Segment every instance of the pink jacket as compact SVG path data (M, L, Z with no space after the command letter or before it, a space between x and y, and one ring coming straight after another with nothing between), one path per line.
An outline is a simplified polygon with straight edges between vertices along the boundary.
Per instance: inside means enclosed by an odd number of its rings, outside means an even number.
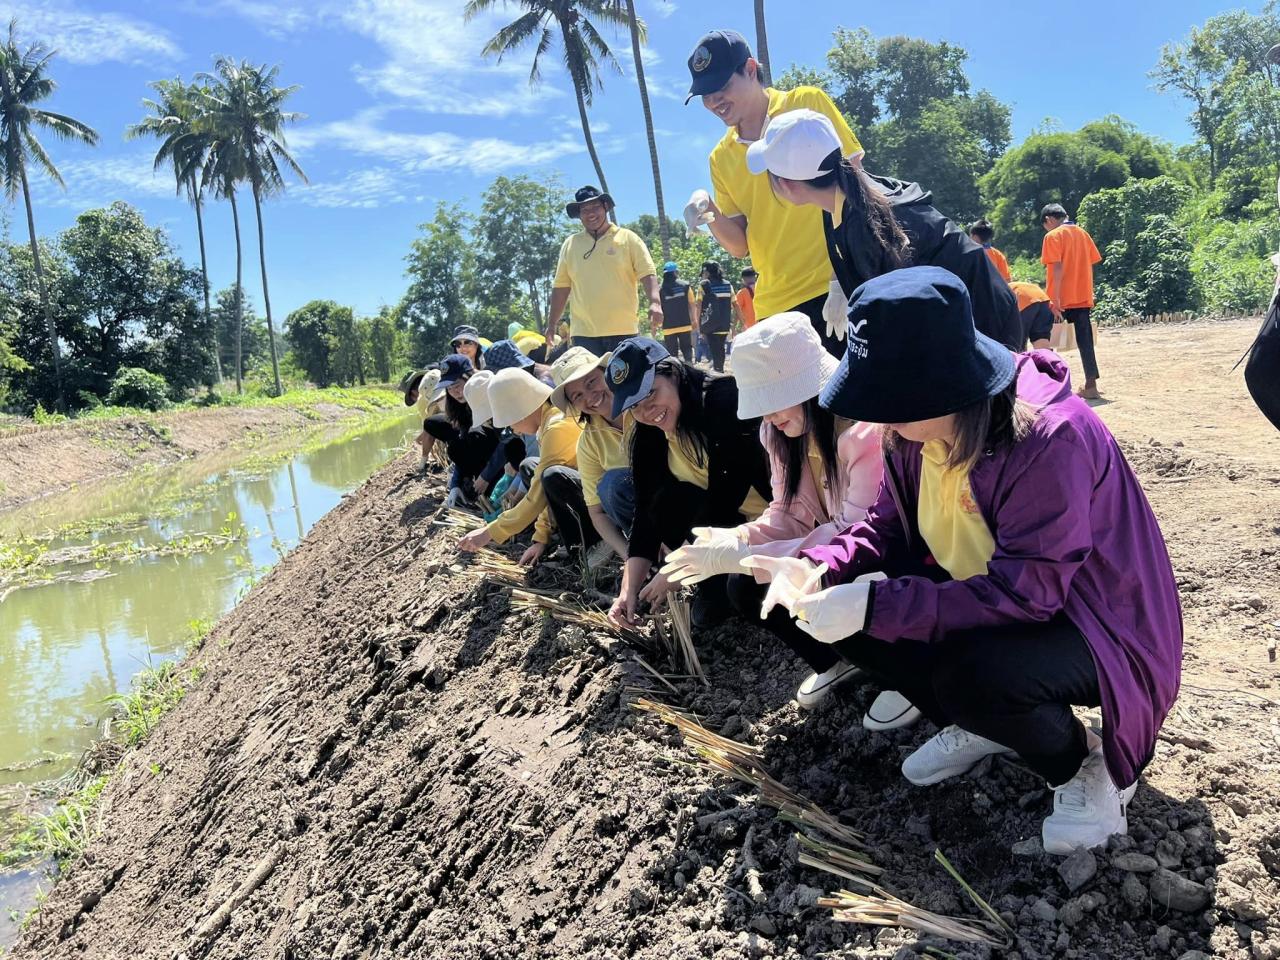
M795 556L802 550L829 543L850 526L863 520L869 507L875 503L883 475L883 461L879 426L856 422L839 435L836 451L844 471L838 489L818 490L823 478L815 478L807 471L790 505L784 505L784 466L768 444L769 425L761 423L760 440L769 452L772 481L772 501L760 518L741 526L754 553L769 556Z

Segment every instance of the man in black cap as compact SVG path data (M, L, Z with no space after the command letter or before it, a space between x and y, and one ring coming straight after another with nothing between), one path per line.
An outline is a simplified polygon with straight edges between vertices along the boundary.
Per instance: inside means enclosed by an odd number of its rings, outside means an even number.
M784 204L772 193L767 174L752 174L746 167L746 149L761 136L770 116L806 107L827 116L838 131L844 156L858 158L864 151L830 96L816 87L802 86L785 92L763 86L758 66L744 37L732 30L715 30L702 37L687 61L692 79L688 100L700 95L703 105L729 128L710 156L712 191L696 190L685 209L685 220L691 231L705 223L724 249L736 257L749 257L762 276L754 295L755 314L760 320L788 310L806 313L829 351L840 356L844 344L826 334L827 325L821 313L828 298L845 299L837 284L833 284L821 211Z
M574 201L566 204L566 216L581 221L583 230L568 237L561 247L548 316L546 336L550 338L568 304L572 315L572 343L602 357L622 341L637 334L636 284L642 284L649 300L649 321L654 330L662 326L663 313L655 268L647 246L637 234L610 221L609 213L614 207L613 199L593 186L584 186L576 192Z

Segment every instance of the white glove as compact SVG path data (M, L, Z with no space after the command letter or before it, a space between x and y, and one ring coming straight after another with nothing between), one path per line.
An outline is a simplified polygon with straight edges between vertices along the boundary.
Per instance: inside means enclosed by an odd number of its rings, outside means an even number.
M826 334L829 338L833 337L838 340L843 340L847 337L848 317L848 299L844 294L840 283L836 280L831 280L829 288L829 292L823 306L822 313L823 317L826 322Z
M761 606L761 620L766 619L774 607L780 605L790 612L795 604L804 596L820 589L823 577L829 569L825 563L814 566L809 560L793 557L772 557L760 555L750 555L741 561L742 568L764 571L770 578L770 583Z
M864 629L872 582L885 579L884 573L874 573L859 577L852 583L839 585L802 596L790 608L799 628L821 642L829 644L842 640Z
M688 236L693 237L700 233L700 226L711 223L715 218L714 213L709 210L711 200L707 190L699 189L693 192L683 211L683 217L686 224Z
M660 572L671 582L682 585L692 585L717 575L742 572L741 561L750 554L750 547L740 537L736 528L695 527L692 532L695 538L693 542L669 553Z

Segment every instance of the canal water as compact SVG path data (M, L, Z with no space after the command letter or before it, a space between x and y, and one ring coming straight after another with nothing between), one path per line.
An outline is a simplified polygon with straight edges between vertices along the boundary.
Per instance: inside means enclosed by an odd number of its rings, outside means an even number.
M54 498L0 517L0 542L28 556L43 555L44 562L18 577L11 568L0 573L0 821L16 807L30 805L36 788L72 770L97 734L110 695L127 690L135 673L181 654L192 635L226 613L257 579L346 495L405 446L412 423L399 416L335 435L331 432L218 461L205 458ZM0 946L12 940L18 929L7 914L30 907L37 877L28 872L0 876Z

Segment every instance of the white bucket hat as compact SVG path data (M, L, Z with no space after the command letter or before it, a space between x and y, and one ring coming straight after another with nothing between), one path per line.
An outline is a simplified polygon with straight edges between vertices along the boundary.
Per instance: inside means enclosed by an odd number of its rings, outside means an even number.
M808 317L800 312L786 312L771 317L740 333L734 340L732 357L733 371L738 387L738 417L743 420L762 416L804 403L817 396L839 366L838 361L825 350Z
M843 148L832 121L822 114L810 109L798 109L776 115L770 119L762 137L747 148L746 163L751 174L763 174L766 170L781 178L800 181L812 180L829 171L821 169L822 162L835 151Z
M492 418L493 414L488 399L488 385L495 375L489 370L480 370L473 374L467 381L464 387L464 400L471 410L472 414L472 422L474 426L480 426Z
M600 357L583 347L575 346L568 350L551 365L551 376L556 386L550 397L551 402L563 412L567 412L571 405L566 396L566 388L570 383L588 375L593 370L607 366L610 354Z
M507 368L498 372L488 383L487 398L492 414L493 425L499 429L508 427L530 415L546 402L553 389L523 369Z

